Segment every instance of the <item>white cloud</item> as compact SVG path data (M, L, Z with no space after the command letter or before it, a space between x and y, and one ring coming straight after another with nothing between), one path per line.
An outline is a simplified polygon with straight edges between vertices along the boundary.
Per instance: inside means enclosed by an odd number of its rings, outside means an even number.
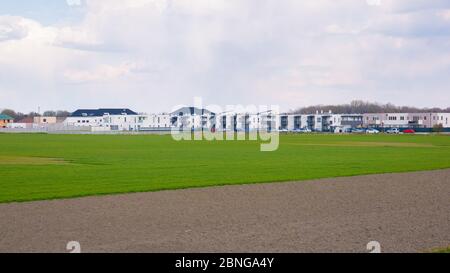
M11 40L19 40L24 38L28 35L29 21L25 19L20 17L8 16L0 16L0 42Z
M439 12L438 11L438 16L439 16L443 19L447 21L450 21L450 9L446 9L448 10L443 10Z
M85 106L97 107L114 105L127 106L143 111L164 111L176 104L189 104L194 96L203 96L206 103L279 104L285 109L311 103L342 102L354 98L365 98L386 102L392 97L394 103L426 105L449 106L450 98L441 94L447 92L450 48L449 1L382 0L380 6L369 6L365 0L320 1L274 0L88 0L84 1L72 0L67 5L84 5L85 17L81 22L45 26L36 21L18 16L0 16L0 92L10 100L0 107L32 108L35 102L46 108L75 108ZM424 92L437 95L418 100L418 96ZM396 93L388 97L387 92Z
M72 6L80 6L82 4L81 0L66 0L67 5Z
M141 67L135 63L124 63L115 66L113 65L101 65L91 70L68 70L64 73L64 77L70 82L75 83L83 83L97 81L106 81L120 78L129 75L134 71L138 70Z
M353 35L358 34L362 31L364 30L365 26L361 26L361 28L359 29L353 29L345 28L339 25L335 24L331 24L331 25L326 26L325 30L327 33L334 34L344 34Z
M103 42L99 40L97 36L93 33L88 30L88 29L80 27L63 27L59 29L59 30L55 40L53 44L56 46L71 48L83 50L99 50L106 49Z

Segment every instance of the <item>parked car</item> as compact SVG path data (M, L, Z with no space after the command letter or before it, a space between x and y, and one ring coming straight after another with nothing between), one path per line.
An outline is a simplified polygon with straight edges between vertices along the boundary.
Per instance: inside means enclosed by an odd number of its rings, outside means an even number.
M310 129L306 128L298 128L300 129L295 129L295 132L300 133L311 133L312 131Z
M415 130L411 129L407 129L402 131L404 132L402 133L407 134L415 134Z
M350 131L353 133L365 133L365 130L363 129L358 128L354 128Z
M400 132L399 128L391 128L385 131L387 132L385 133L390 134L399 134Z
M376 134L380 133L380 131L376 129L372 128L370 128L366 130L366 133L369 134Z

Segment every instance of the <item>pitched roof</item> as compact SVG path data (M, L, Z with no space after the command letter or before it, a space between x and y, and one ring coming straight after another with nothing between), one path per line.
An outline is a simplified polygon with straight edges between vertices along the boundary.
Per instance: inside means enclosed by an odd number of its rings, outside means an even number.
M26 117L24 118L23 118L17 121L17 123L33 123L34 121L33 117Z
M13 118L9 116L4 114L0 114L0 120L13 120Z
M106 114L113 115L138 115L138 113L126 108L115 109L111 108L112 109L105 108L101 108L99 109L81 109L77 110L71 114L71 117L100 117Z
M206 109L202 109L194 107L185 107L178 109L179 110L173 112L172 115L198 115L213 114L215 114Z

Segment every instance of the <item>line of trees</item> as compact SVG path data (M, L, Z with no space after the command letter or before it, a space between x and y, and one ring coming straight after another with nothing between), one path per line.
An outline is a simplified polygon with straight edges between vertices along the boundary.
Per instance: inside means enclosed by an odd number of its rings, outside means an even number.
M71 113L67 111L63 110L59 110L55 111L51 110L43 112L43 114L40 114L36 112L30 112L26 114L21 112L17 112L11 109L5 109L1 111L1 114L4 114L9 116L13 118L16 122L22 119L30 117L32 118L42 116L50 116L54 117L63 118L70 116Z
M359 100L355 100L348 104L332 105L319 105L304 107L296 109L293 113L298 114L307 114L319 112L323 111L324 112L332 111L332 113L338 114L353 113L357 114L370 113L426 113L430 112L432 113L443 112L450 113L450 106L444 109L435 107L436 108L421 108L405 106L397 106L390 103L386 104L382 104L370 102L367 102Z

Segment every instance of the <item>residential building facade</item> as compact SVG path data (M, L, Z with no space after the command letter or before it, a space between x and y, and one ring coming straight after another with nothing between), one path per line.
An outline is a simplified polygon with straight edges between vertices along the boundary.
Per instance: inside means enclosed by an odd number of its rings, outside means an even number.
M93 131L169 131L173 130L210 131L229 131L248 132L256 130L268 130L293 131L301 129L309 129L316 132L333 132L338 133L347 132L354 128L431 128L436 125L441 125L445 128L450 128L450 113L385 113L363 114L334 114L330 112L317 112L313 114L281 114L269 111L261 113L239 113L233 112L215 113L208 110L194 107L183 107L171 113L153 114L140 114L128 109L81 109L74 112L64 123L70 126L78 126L91 127ZM53 119L47 120L43 117L38 121L52 123Z
M67 126L79 126L96 128L99 130L124 131L138 131L142 125L146 117L141 116L137 113L129 109L110 109L81 109L76 111L69 116L64 122Z
M11 122L12 124L14 120L15 119L9 116L4 114L0 114L0 128L6 128Z
M38 116L33 118L33 123L38 124L56 124L57 122L57 117L45 116Z
M364 114L363 117L365 127L395 128L433 128L433 126L441 124L443 128L450 128L450 113L376 113L374 114Z

